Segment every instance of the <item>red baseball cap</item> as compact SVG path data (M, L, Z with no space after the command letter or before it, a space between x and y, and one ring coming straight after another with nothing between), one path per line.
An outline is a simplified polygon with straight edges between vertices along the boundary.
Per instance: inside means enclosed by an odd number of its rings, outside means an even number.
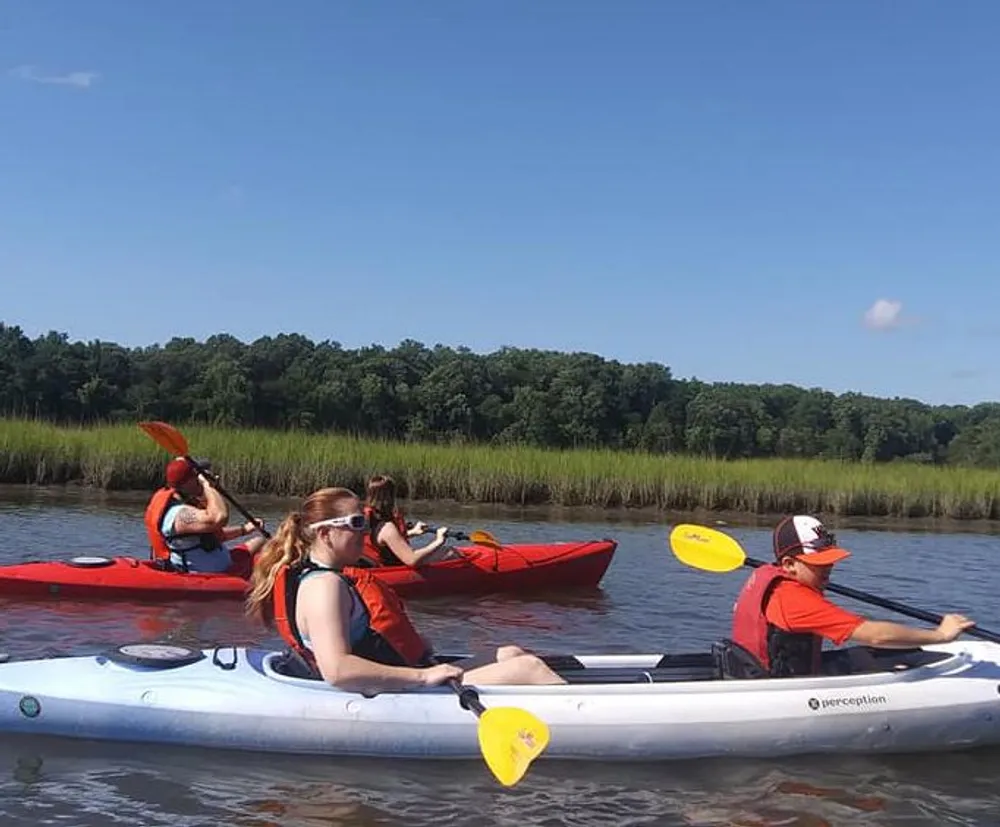
M850 552L838 546L834 535L817 518L807 515L796 515L782 519L773 532L773 540L775 559L780 562L786 556L798 556L806 564L823 566L832 565L850 556Z
M167 484L171 487L175 488L190 480L197 475L193 466L185 458L177 458L167 463L165 475Z

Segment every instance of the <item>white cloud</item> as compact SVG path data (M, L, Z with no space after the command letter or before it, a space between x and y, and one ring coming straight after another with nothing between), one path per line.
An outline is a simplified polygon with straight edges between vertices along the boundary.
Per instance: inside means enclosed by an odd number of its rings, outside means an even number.
M899 327L901 323L902 302L880 298L864 313L864 325L872 330L885 331Z
M10 70L9 75L24 81L43 84L69 86L82 89L90 88L100 77L99 73L92 71L75 71L60 75L51 75L40 72L34 67L30 65L21 65Z

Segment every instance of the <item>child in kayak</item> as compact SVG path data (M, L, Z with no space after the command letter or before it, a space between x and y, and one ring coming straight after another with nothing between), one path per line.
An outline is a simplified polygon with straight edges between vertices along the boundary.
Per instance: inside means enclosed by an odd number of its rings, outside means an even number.
M255 537L244 543L227 548L222 543L250 534L264 525L248 522L238 526L228 526L229 510L227 502L211 483L196 472L187 460L179 457L168 463L165 474L166 486L155 492L146 508L144 519L153 559L186 573L231 573L249 577L252 556L263 546L264 537Z
M420 549L413 549L408 542L408 538L423 535L426 531L426 524L419 521L409 528L396 502L396 484L391 476L378 475L371 478L367 485L367 502L363 511L370 525L365 535L365 548L364 559L376 565L404 565L415 567L428 563L462 556L458 552L445 546L448 528L443 526L436 528L436 539Z
M430 648L411 623L400 599L369 570L355 569L348 575L342 569L355 566L363 552L363 539L368 527L360 500L352 491L342 488L325 488L308 495L299 510L288 515L256 558L246 610L276 630L312 674L341 689L367 695L442 684L453 678L477 684L560 684L565 682L538 657L516 646L503 646L484 664L478 657L464 663L435 664Z
M756 568L741 591L734 607L732 639L756 657L767 673L776 678L819 674L822 642L824 638L839 646L847 642L882 648L907 648L952 641L973 625L973 621L960 614L945 615L937 629L922 629L892 622L869 620L837 606L823 596L833 565L849 557L851 552L837 546L835 537L815 516L798 515L782 519L773 532L774 564Z

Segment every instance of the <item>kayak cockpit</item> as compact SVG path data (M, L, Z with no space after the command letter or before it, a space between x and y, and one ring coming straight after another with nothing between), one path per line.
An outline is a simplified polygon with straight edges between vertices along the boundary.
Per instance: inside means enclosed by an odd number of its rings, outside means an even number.
M764 679L768 677L749 653L727 638L714 643L708 652L620 655L543 655L543 661L570 684L680 683ZM821 677L896 673L940 663L956 656L953 652L919 649L898 650L857 646L823 652ZM283 682L323 685L322 681L309 671L300 660L289 653L273 652L263 655L256 667L270 678ZM467 655L442 655L438 658L443 662L462 660Z
M547 664L572 684L644 682L651 683L678 683L699 681L752 680L769 678L752 655L731 641L724 639L713 644L709 652L664 654L653 664L601 666L593 658L584 661L574 656L544 657ZM954 657L953 653L919 649L893 650L857 646L823 653L821 676L840 676L899 672L939 663Z

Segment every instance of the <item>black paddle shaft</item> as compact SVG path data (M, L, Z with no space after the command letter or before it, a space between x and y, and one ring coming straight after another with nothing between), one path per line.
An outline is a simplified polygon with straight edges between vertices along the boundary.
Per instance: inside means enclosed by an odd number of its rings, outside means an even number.
M447 685L453 690L458 697L460 706L464 709L472 712L478 717L485 713L486 709L481 702L478 693L474 688L463 685L457 678L452 678L447 681ZM432 655L429 660L432 665L438 665L442 663L439 659Z
M450 679L448 683L450 687L458 696L460 705L463 708L472 711L478 718L486 711L479 698L478 694L474 689L464 686L458 679Z
M825 587L827 590L907 616L937 625L943 620L942 616L848 587L828 582ZM963 633L996 643L1000 643L1000 634L973 625ZM755 568L767 564L762 561L747 557L745 561L746 565Z
M243 505L236 500L223 486L217 475L211 473L190 456L185 455L184 459L190 463L198 472L207 478L220 494L231 502L249 522L257 524L257 519L250 514ZM258 526L258 530L265 538L270 539L272 535L265 529Z

